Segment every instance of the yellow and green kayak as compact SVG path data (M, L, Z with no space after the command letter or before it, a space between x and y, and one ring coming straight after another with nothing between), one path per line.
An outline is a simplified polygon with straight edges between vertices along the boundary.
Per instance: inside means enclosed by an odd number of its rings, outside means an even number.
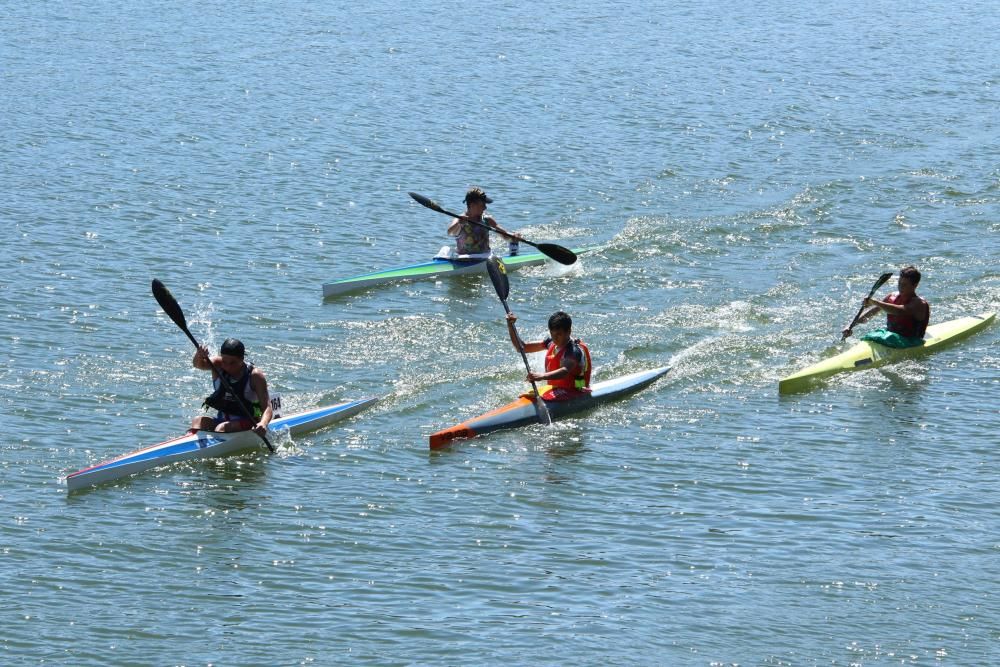
M780 380L779 385L779 393L786 394L804 391L814 386L817 381L838 373L878 367L894 361L935 351L948 344L960 340L981 330L994 321L995 313L973 316L969 316L929 326L926 331L922 345L905 348L893 348L867 341L862 341L840 354L819 362Z

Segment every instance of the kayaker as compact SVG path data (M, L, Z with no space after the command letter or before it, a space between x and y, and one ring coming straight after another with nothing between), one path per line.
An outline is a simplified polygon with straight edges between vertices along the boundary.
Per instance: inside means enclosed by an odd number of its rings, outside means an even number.
M509 336L514 347L527 353L545 351L545 371L541 373L531 372L526 377L527 381L544 382L549 386L545 391L539 390L545 400L568 400L590 391L591 363L589 348L579 339L572 339L572 319L566 312L558 311L548 319L549 336L543 340L534 342L522 342L516 333L514 325L517 320L515 313L509 313L507 319Z
M211 358L207 347L199 346L192 360L193 366L198 370L211 371L215 391L204 402L205 407L215 408L218 412L215 417L205 416L196 417L192 422L191 431L206 431L229 432L251 430L264 436L273 414L266 377L261 370L245 362L245 350L243 342L229 337L222 344L219 356ZM241 409L240 404L221 381L216 369L223 373L234 391L243 398L243 402L252 414L253 420Z
M930 304L915 292L921 278L920 272L913 266L907 266L900 271L897 284L897 291L892 293L883 301L871 298L866 298L863 305L871 308L860 316L857 322L865 322L882 310L887 313L887 326L865 334L862 339L897 348L911 347L923 344L923 338L929 322ZM843 330L844 337L852 335L852 328L847 328Z
M477 255L488 256L491 251L489 234L489 230L470 221L480 222L493 228L509 240L518 241L523 240L519 234L509 232L498 225L494 217L485 213L488 204L493 201L480 187L470 187L465 196L466 211L461 217L453 218L447 229L447 233L452 236L456 236L456 247L458 255Z

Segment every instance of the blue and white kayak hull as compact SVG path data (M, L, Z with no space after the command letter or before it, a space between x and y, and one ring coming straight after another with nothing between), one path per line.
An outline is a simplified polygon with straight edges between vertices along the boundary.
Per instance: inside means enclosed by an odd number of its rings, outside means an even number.
M154 468L168 465L178 462L223 457L257 449L263 446L262 439L250 431L224 433L200 431L154 445L145 447L69 474L65 477L68 491L73 491L113 481ZM377 398L364 398L302 412L274 419L269 426L269 434L279 434L287 432L294 436L316 430L356 414L370 407L376 402Z

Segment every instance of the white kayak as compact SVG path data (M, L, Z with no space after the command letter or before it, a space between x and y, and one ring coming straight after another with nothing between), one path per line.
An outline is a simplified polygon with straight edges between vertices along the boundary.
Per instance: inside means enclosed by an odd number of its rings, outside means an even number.
M263 447L263 440L251 431L227 433L200 431L131 452L66 475L67 491L73 491L113 481L154 468L184 461L223 457ZM277 435L287 432L293 436L313 431L354 415L372 406L379 399L365 398L323 407L273 419L269 426L268 433Z

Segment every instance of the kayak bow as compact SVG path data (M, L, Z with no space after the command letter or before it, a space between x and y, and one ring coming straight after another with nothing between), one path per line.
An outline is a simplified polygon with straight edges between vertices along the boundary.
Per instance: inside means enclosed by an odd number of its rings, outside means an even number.
M486 273L486 257L466 256L454 256L450 257L436 257L427 262L359 275L323 284L323 297L327 298L376 285L400 281L456 276L473 273ZM542 252L526 252L515 255L500 256L508 268L512 269L541 264L549 259ZM581 247L573 250L577 254L599 250L600 246Z
M182 461L222 457L259 448L262 440L251 431L243 431L227 433L200 431L131 452L70 474L66 476L67 491L73 491L113 481L154 468ZM269 432L277 434L286 431L293 436L317 430L335 422L354 415L372 406L379 399L373 398L364 398L302 412L274 419L269 426Z
M995 313L976 316L969 316L929 326L926 331L923 345L906 348L893 348L868 341L862 341L840 354L819 362L779 381L779 393L786 394L804 391L812 387L817 381L838 373L874 368L905 358L916 356L935 351L948 344L958 341L979 331L989 325L995 319Z
M522 426L538 422L538 415L533 396L523 396L504 406L452 427L432 434L429 439L430 449L440 449L448 446L453 440L478 436L497 430ZM638 391L650 385L669 371L670 367L661 367L635 373L594 384L589 395L564 401L544 401L553 421L554 421Z

